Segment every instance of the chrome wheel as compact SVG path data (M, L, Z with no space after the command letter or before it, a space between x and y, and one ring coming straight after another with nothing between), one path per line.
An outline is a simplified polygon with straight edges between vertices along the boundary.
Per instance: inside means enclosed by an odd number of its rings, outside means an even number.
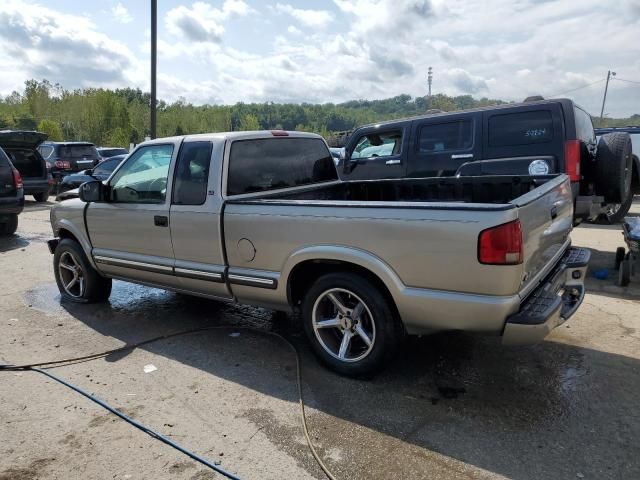
M340 288L332 288L320 294L313 305L312 316L312 323L315 336L322 347L333 357L344 362L354 362L359 361L369 355L374 346L376 338L376 330L374 320L370 310L362 299L349 290Z
M79 298L83 296L85 289L85 276L80 263L74 255L70 251L66 251L59 257L58 267L58 271L61 282L64 289L67 294L75 298Z

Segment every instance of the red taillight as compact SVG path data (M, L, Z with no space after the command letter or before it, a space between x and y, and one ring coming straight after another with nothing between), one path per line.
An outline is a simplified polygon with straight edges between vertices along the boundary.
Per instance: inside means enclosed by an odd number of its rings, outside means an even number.
M14 184L16 189L20 189L23 188L23 181L20 173L17 169L13 168L13 170Z
M519 219L505 224L482 231L479 236L478 245L478 256L479 262L483 264L502 265L513 265L523 263L523 245L521 224Z
M271 134L274 136L289 136L288 132L283 130L271 130Z
M55 167L61 169L70 169L71 167L71 165L69 161L56 161L55 163Z
M581 179L580 165L581 149L581 144L580 140L569 140L565 142L565 171L572 181L580 181Z

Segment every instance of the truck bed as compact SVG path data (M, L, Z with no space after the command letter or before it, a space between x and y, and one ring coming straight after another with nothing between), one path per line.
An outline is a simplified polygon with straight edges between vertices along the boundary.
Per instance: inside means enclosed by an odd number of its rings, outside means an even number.
M275 194L267 194L252 198L252 200L296 200L371 202L448 202L470 204L507 204L515 199L524 195L557 176L557 175L542 176L495 176L398 179L359 181L342 182L312 187L294 192Z

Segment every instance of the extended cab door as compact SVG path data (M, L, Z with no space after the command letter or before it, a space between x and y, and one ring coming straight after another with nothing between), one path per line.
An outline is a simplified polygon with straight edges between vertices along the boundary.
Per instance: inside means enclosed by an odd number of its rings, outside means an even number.
M177 282L173 274L174 257L169 226L169 214L171 179L170 173L172 161L178 149L179 141L143 145L134 151L116 171L110 179L110 198L108 202L91 203L87 206L86 219L89 236L93 247L92 254L98 268L105 274L159 286L176 286Z
M347 161L351 163L351 172L345 175L341 174L345 180L361 180L395 178L404 178L406 170L406 153L409 143L410 122L399 124L365 127L356 131L346 148Z
M175 168L172 199L170 211L170 224L171 236L175 258L174 272L182 289L218 297L231 298L231 294L225 282L225 264L221 234L221 216L222 200L220 192L220 176L224 142L218 142L214 145L211 141L193 141L185 140L180 149Z
M409 151L407 177L426 177L453 176L462 164L476 160L481 157L481 114L477 112L470 113L450 114L443 116L437 116L413 121L411 136L412 141Z

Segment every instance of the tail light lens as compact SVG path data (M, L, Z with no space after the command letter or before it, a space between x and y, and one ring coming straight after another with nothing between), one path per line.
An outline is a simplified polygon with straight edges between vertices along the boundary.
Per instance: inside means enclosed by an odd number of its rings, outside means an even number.
M521 223L518 219L517 220L504 224L482 231L479 236L478 245L478 258L480 263L494 265L510 265L521 264L523 261L523 244Z
M69 161L56 161L54 165L55 165L56 168L63 169L70 169L71 167L71 165Z
M565 170L567 174L573 182L580 181L581 179L580 165L581 149L581 144L580 140L569 140L565 142Z
M23 188L23 181L20 173L17 169L13 168L13 170L14 184L16 189L20 189Z
M289 136L288 132L283 130L271 130L272 137L273 136Z

